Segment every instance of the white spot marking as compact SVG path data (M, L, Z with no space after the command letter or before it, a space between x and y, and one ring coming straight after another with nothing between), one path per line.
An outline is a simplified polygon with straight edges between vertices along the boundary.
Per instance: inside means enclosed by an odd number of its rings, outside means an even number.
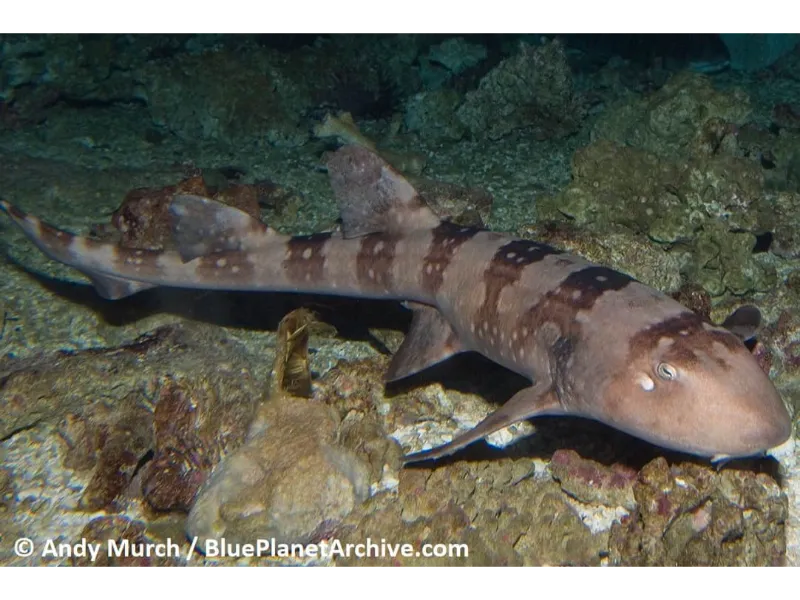
M384 246L384 242L382 241L378 241L374 247L372 252L376 255L380 253L383 250Z
M240 272L240 267L236 265L234 265L233 267L232 265L231 272L234 274L236 274Z
M642 389L646 391L650 391L654 390L655 386L654 381L649 377L643 374L639 379L639 384L642 388Z
M302 255L303 259L307 260L311 258L313 254L313 251L311 247L304 249Z
M509 252L506 254L506 258L509 259L513 259L517 256L515 252Z
M664 347L668 348L673 345L674 345L675 341L674 338L668 337L661 337L658 342L658 346L660 347Z
M604 275L600 275L596 276L596 278L597 281L604 282L608 280L608 277Z
M216 267L221 268L225 267L227 265L227 261L225 258L221 258L216 261Z

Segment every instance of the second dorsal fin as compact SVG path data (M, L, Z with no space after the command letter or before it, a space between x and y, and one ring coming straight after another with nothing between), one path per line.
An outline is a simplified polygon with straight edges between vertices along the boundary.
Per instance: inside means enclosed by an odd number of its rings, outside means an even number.
M267 236L276 235L274 231L242 210L204 197L193 195L176 195L169 207L174 240L182 259L187 262L197 257L223 251L241 250L256 246Z

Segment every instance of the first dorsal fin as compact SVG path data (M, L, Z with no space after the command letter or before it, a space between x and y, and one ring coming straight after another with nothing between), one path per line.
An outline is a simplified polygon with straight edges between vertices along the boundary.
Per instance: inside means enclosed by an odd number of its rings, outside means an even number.
M341 213L344 237L350 238L377 232L400 233L418 229L435 228L440 220L424 202L411 184L399 173L375 153L361 146L345 146L333 153L327 163L330 182Z
M174 240L182 259L187 262L195 258L217 252L242 250L255 246L267 236L275 235L275 231L243 211L236 208L204 197L193 195L176 195L169 207Z

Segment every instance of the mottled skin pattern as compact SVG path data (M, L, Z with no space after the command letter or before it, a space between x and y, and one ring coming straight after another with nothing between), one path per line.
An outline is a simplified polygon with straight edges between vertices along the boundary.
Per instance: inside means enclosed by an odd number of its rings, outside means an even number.
M440 448L410 456L409 460L441 457L504 426L537 414L574 414L596 419L662 446L710 457L754 455L782 443L790 436L791 420L776 390L738 337L706 322L674 300L618 271L597 265L542 244L442 222L423 204L408 182L368 150L346 146L334 154L328 164L331 182L343 215L344 233L291 237L281 235L232 208L193 196L177 196L171 207L179 252L132 250L77 237L48 226L2 201L0 205L44 253L89 275L102 295L115 299L155 285L212 289L308 292L409 301L417 313L406 341L391 363L388 379L404 377L458 352L474 350L534 381L476 428Z

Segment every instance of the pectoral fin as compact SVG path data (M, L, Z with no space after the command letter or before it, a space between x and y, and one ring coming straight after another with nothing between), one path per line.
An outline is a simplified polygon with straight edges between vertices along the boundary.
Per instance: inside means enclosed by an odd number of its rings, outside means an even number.
M732 314L728 316L722 324L722 326L730 331L744 341L751 339L756 336L759 327L761 322L761 313L757 307L750 305L744 305L735 310Z
M564 413L548 381L523 389L518 392L499 409L480 422L476 427L456 438L452 441L436 448L409 455L403 458L405 464L432 459L438 459L449 455L471 443L480 439L502 428L531 417L546 414L559 414Z

